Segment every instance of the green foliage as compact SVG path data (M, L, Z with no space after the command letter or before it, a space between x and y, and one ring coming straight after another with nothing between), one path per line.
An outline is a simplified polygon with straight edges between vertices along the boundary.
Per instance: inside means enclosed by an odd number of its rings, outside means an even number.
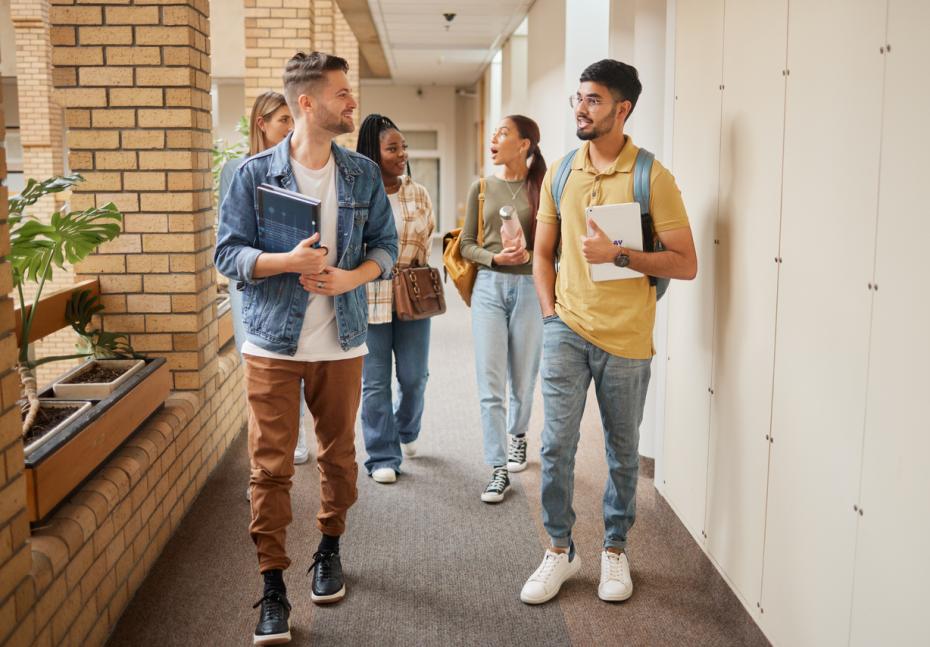
M25 281L37 282L53 279L53 266L63 269L66 263L73 265L87 257L96 247L117 237L121 230L122 215L112 202L100 207L96 207L81 211L53 213L48 225L35 219L24 218L14 226L11 232L11 248L10 259L13 269L14 281L18 285Z
M45 283L52 278L55 266L64 270L65 264L74 264L86 258L100 245L116 238L121 232L122 215L113 203L80 211L59 211L54 213L47 224L25 213L26 208L48 195L66 190L85 180L79 174L73 174L39 181L30 179L21 194L9 200L9 219L11 246L9 257L11 263L14 285L18 291L22 321L22 337L19 360L22 365L36 365L28 360L28 339ZM37 284L33 307L27 311L22 285L27 281ZM44 358L42 362L50 361L55 358Z
M97 359L124 358L142 357L129 346L127 335L89 329L93 316L103 311L104 307L99 301L99 297L95 295L89 290L83 290L73 294L66 306L66 317L73 329L79 336L78 350Z
M214 194L218 204L218 195L222 168L229 160L243 158L248 154L249 123L247 116L242 116L236 126L236 130L241 136L241 140L233 144L229 144L222 138L216 139L212 151L212 170L214 185Z

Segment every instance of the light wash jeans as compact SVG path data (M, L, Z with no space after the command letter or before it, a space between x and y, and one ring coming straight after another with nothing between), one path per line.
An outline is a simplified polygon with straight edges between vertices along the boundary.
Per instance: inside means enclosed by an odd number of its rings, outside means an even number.
M545 415L541 452L543 524L555 547L570 547L575 515L572 506L575 458L588 388L593 377L602 422L609 474L603 499L603 513L605 529L604 547L625 548L628 532L635 520L635 502L639 460L639 432L651 370L651 360L629 359L610 354L580 337L555 315L544 320L544 355L541 375Z
M492 466L506 465L507 453L506 435L526 434L530 418L534 388L539 369L542 338L541 312L531 275L506 274L489 270L479 270L475 284L471 304L478 393L480 401L485 463ZM505 410L505 400L509 384L509 407Z
M402 460L401 444L415 441L420 435L426 385L429 376L428 359L431 323L429 318L416 321L400 321L395 317L391 323L369 324L367 342L368 352L363 363L361 422L368 457L365 466L369 474L382 467L389 467L399 473ZM392 399L392 356L396 363L398 390L396 401Z
M234 339L237 350L241 354L241 349L246 339L244 324L242 320L242 292L236 288L235 281L230 281L228 289L233 327ZM308 428L312 433L313 429L312 418L305 400L303 388L300 389L300 422L298 430L298 443L295 450L295 455L306 454L308 450L307 439Z

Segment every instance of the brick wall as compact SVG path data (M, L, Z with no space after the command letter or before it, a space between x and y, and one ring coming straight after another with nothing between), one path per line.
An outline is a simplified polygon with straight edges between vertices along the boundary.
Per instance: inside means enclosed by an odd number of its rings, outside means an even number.
M54 72L49 23L49 0L11 0L10 9L16 44L17 97L19 113L24 116L21 134L24 174L28 178L43 179L64 173L63 124L62 109L55 99L53 85ZM68 328L49 336L32 346L37 358L73 354L76 335ZM47 222L51 214L64 203L67 194L59 193L45 198L29 209L30 213ZM45 384L78 362L72 360L39 366L37 374L40 385ZM44 294L69 285L74 281L73 272L56 270L52 281L45 286ZM24 287L26 299L33 299L36 285L27 283Z
M354 33L338 7L333 0L328 0L333 7L333 27L332 31L335 54L347 60L349 64L349 81L355 96L361 106L361 93L359 71L359 53L358 42ZM357 135L362 113L360 106L356 113L357 125L353 132L340 136L336 141L341 145L354 150L357 142Z
M244 0L245 18L245 114L249 114L253 103L257 96L268 90L282 91L282 77L285 64L297 51L313 51L314 0Z
M99 274L108 312L102 320L105 328L130 333L136 348L169 358L175 390L166 403L40 527L30 530L26 521L22 447L18 411L11 405L19 391L17 376L9 371L15 359L10 299L0 299L0 556L0 647L64 644L101 646L245 420L242 373L237 353L231 345L217 352L212 256L213 216L209 168L210 120L207 0L56 0L49 14L58 99L65 105L72 165L89 179L71 199L76 209L113 200L126 214L123 235L77 268L85 275ZM9 292L9 266L0 262L0 295ZM0 227L0 257L8 248L8 230ZM0 215L5 215L6 195L0 186Z
M71 196L75 209L113 201L124 212L124 234L76 267L79 278L99 275L106 309L102 320L105 329L128 334L135 349L168 358L175 389L202 391L208 400L216 370L215 278L212 265L214 239L210 163L211 137L208 2L204 0L110 0L96 4L58 4L50 12L59 99L66 106L71 168L88 178Z
M12 635L11 644L28 644L17 633L28 634L28 627L21 630L16 628L26 620L35 596L35 588L29 575L31 564L30 548L27 542L29 531L25 506L26 492L19 411L15 403L19 393L19 375L12 370L17 358L15 336L13 332L13 303L8 296L11 286L10 264L4 258L9 251L9 233L6 223L8 194L3 182L6 176L6 161L4 148L0 147L0 287L0 386L0 493L0 641ZM0 109L0 142L4 140L3 113ZM0 96L0 108L4 99Z

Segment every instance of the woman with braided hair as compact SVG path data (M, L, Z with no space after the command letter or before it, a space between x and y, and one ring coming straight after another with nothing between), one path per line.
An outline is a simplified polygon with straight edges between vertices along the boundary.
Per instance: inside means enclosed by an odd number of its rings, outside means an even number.
M394 483L399 472L403 456L412 457L416 452L415 444L420 432L428 370L430 318L401 322L394 311L392 279L369 282L367 289L369 320L367 343L368 351L363 368L361 421L368 458L364 467L377 483ZM357 151L371 159L380 167L383 183L393 211L398 238L398 258L394 271L415 265L426 265L435 224L431 201L427 190L410 178L406 139L392 120L379 114L371 114L364 120L359 131ZM395 361L399 392L396 407L392 395L392 365Z

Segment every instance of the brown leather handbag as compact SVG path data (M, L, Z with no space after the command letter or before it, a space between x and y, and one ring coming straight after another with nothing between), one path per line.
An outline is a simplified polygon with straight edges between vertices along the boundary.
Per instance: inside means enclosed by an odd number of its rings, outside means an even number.
M393 287L393 298L394 308L398 319L404 321L418 320L441 314L446 311L446 304L440 274L438 269L428 266L414 266L396 271L392 281Z

